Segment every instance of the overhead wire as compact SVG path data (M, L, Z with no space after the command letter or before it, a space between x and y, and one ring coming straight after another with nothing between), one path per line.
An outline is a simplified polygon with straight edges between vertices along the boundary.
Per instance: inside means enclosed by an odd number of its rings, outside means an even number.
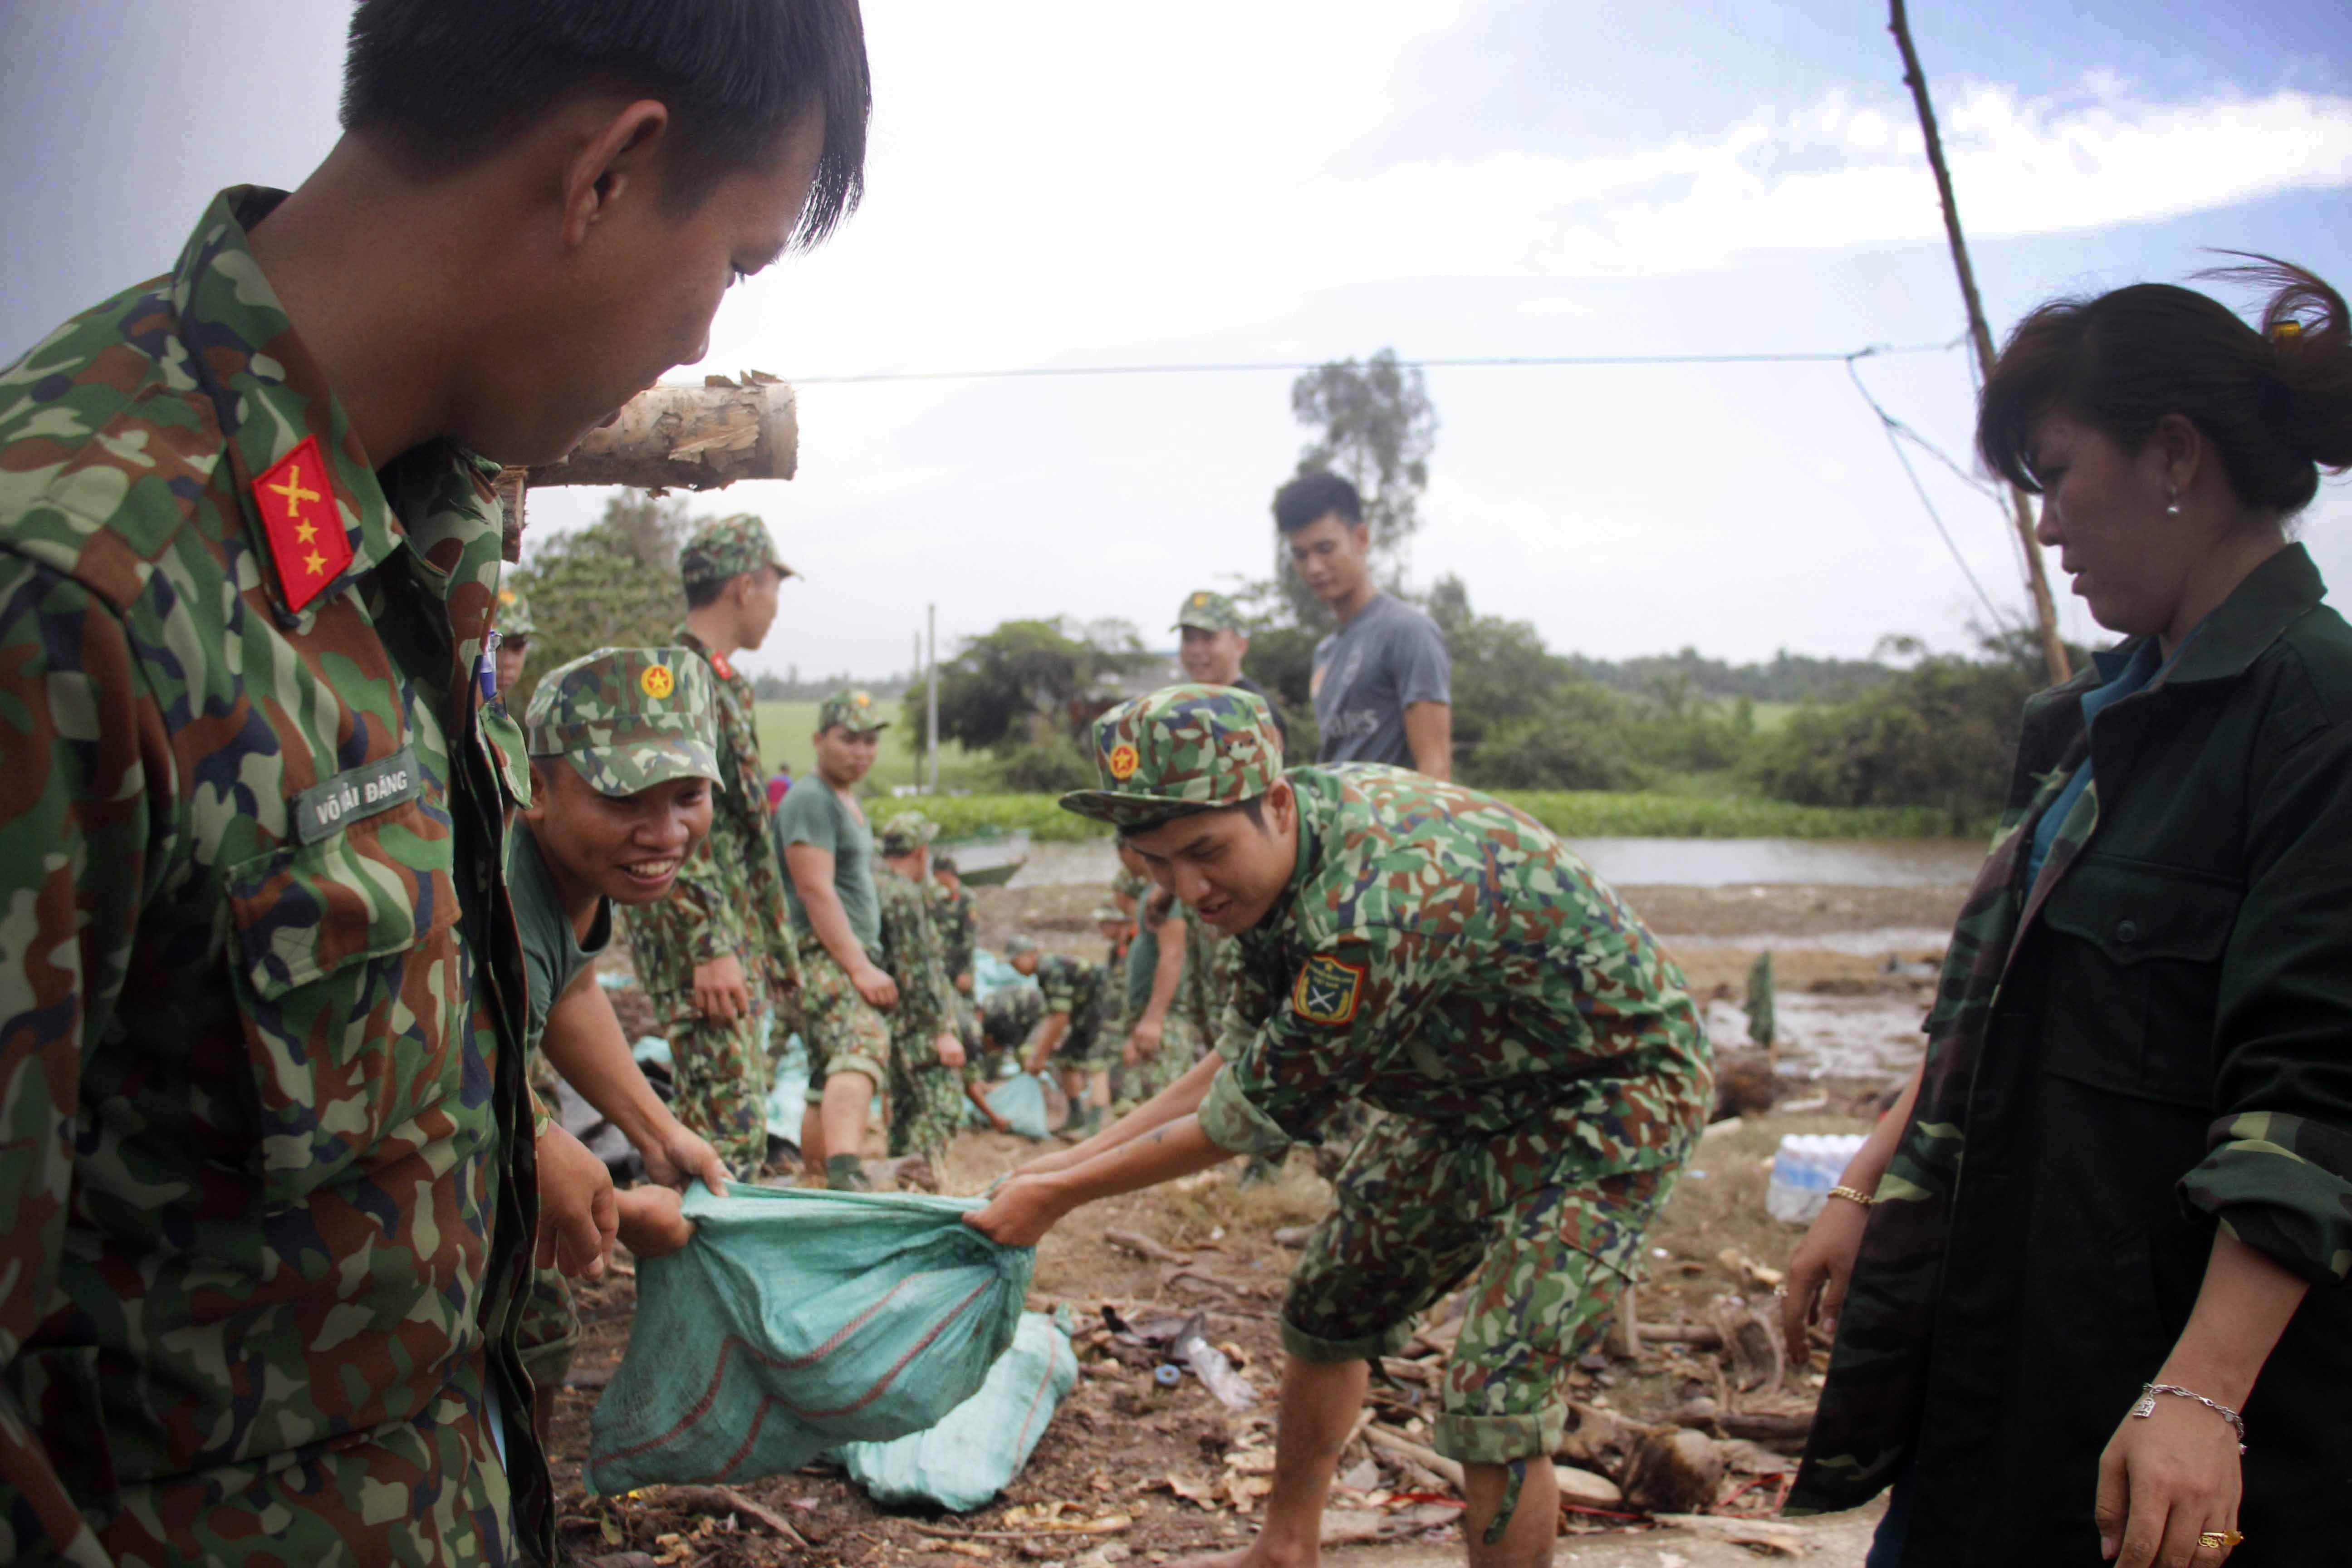
M1595 367L1850 363L1858 358L1948 352L1964 339L1939 342L1895 345L1883 344L1850 351L1747 352L1717 353L1437 357L1393 361L1399 369ZM881 372L786 377L794 386L908 382L1278 372L1294 373L1316 370L1339 362L1326 361L1254 361L1024 367L1003 369Z
M2012 617L2004 616L1979 582L1924 486L1904 447L1906 437L1932 454L1975 489L1985 489L1927 439L1885 408L1863 381L1856 363L1864 354L1858 353L1848 359L1845 367L1849 379L1878 420L1916 494L1958 568L1988 612L1995 627L2008 627Z

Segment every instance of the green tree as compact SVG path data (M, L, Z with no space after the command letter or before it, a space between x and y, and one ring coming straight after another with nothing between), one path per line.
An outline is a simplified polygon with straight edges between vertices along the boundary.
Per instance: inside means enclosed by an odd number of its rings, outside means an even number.
M511 584L529 597L536 626L523 681L509 697L509 710L521 714L541 673L604 646L657 646L668 643L686 611L677 557L689 524L685 498L656 499L639 491L625 491L610 499L598 521L574 531L537 535L527 560L510 574Z
M1044 720L1049 732L1075 739L1087 721L1116 700L1116 689L1105 682L1140 666L1144 657L1134 628L1120 621L1075 628L1066 618L1009 620L989 633L965 640L954 658L940 664L940 734L972 749L1014 750L1038 740L1031 720ZM923 689L916 685L908 691L908 721L919 723Z
M1401 581L1407 545L1423 522L1418 504L1426 485L1438 426L1422 370L1399 364L1394 350L1384 347L1361 364L1353 360L1325 363L1297 377L1290 391L1293 416L1315 434L1298 456L1297 474L1333 471L1348 479L1361 495L1377 571L1390 585ZM1326 626L1329 616L1292 572L1277 531L1276 579L1297 625Z

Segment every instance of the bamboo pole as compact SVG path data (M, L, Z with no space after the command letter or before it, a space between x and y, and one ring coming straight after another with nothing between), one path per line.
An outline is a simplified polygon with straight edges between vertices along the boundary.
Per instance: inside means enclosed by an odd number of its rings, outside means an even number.
M1937 184L1944 221L1981 376L1989 381L1994 366L1994 347L1964 239L1951 179L1943 152L1926 79L1909 30L1905 0L1890 0L1890 30L1896 40L1922 130L1928 161ZM2014 525L2021 550L2027 586L2033 605L2048 670L2053 684L2067 679L2072 670L2057 629L2054 605L2045 573L2028 498L2022 490L2011 485L2010 489Z

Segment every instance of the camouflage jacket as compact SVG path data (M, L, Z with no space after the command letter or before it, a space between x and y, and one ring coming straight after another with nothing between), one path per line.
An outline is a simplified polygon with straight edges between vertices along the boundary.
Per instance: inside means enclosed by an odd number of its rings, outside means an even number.
M682 867L670 896L656 905L633 907L625 914L637 975L658 1016L668 1021L692 1015L693 966L735 953L756 999L775 988L796 991L800 977L790 910L766 808L766 778L757 735L752 682L681 626L672 641L703 655L711 668L718 756L728 783L714 794L712 827L702 847Z
M2352 638L2301 546L2258 566L2145 689L2110 702L2086 729L2082 701L2139 650L2127 643L2074 680L2030 701L2002 830L1956 926L1931 1013L1920 1096L1871 1209L1792 1510L1847 1509L1916 1463L1909 1564L2096 1559L2090 1505L2098 1453L2187 1321L2219 1224L2313 1284L2249 1400L2243 1529L2278 1563L2339 1556L2352 1434L2340 1408L2352 1364ZM2086 758L2092 776L2056 827L2038 877L2025 880L2036 829Z
M968 889L952 891L934 879L925 889L941 945L941 960L951 984L957 977L973 973L977 935L976 902Z
M894 1037L907 1040L929 1040L950 1026L953 994L931 909L931 901L917 884L877 858L874 871L879 907L879 964L898 985L898 1002L888 1016Z
M0 375L0 1119L8 1152L0 1222L0 1558L42 1560L497 1563L551 1546L550 1489L513 1342L537 1210L522 1050L522 963L501 870L504 812L528 791L520 732L482 698L478 671L502 563L489 467L446 445L425 446L373 471L246 245L278 194L237 186L207 209L175 268L72 320ZM493 1391L506 1412L503 1467L484 1415Z
M1684 1160L1712 1102L1712 1056L1679 971L1624 903L1547 828L1496 798L1383 764L1291 769L1300 816L1297 859L1289 887L1263 922L1237 937L1237 977L1218 1036L1228 1057L1201 1109L1202 1128L1220 1145L1242 1152L1273 1152L1306 1136L1346 1097L1465 1134L1490 1134L1549 1120L1575 1121L1618 1169L1667 1168Z
M1179 904L1185 929L1185 960L1173 1007L1192 1021L1204 1043L1215 1042L1232 991L1240 947L1236 941L1216 931L1187 906Z
M1102 1022L1104 1004L1109 992L1105 967L1066 953L1051 952L1041 954L1035 979L1046 1014L1067 1013L1071 1032L1078 1033L1095 1028Z

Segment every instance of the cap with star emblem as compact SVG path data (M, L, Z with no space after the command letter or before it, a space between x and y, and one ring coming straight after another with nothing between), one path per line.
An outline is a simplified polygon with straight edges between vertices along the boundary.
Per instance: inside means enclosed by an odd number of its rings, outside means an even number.
M653 648L603 648L559 667L541 679L525 720L527 750L532 757L562 756L600 794L619 798L674 779L694 775L723 784L717 758L711 679L703 659L688 648L668 647Z
M819 705L818 731L839 726L855 733L866 733L877 731L889 723L870 694L862 689L845 688L835 691Z
M754 514L736 514L705 521L696 526L679 552L681 580L688 589L725 580L768 564L786 577L797 574L781 560L763 521Z
M910 855L930 843L940 831L938 824L918 811L905 811L894 815L883 823L877 836L877 847L880 854L890 857Z
M527 639L535 635L536 629L528 597L520 591L509 587L501 587L498 593L492 625L508 640Z
M1181 604L1173 629L1190 628L1212 631L1245 629L1242 615L1234 601L1227 595L1205 589L1189 594Z
M1239 805L1265 794L1283 770L1282 742L1266 703L1253 693L1231 687L1189 684L1168 687L1120 704L1095 720L1092 735L1100 787L1066 793L1058 802L1064 809L1124 828L1140 827L1203 810Z

